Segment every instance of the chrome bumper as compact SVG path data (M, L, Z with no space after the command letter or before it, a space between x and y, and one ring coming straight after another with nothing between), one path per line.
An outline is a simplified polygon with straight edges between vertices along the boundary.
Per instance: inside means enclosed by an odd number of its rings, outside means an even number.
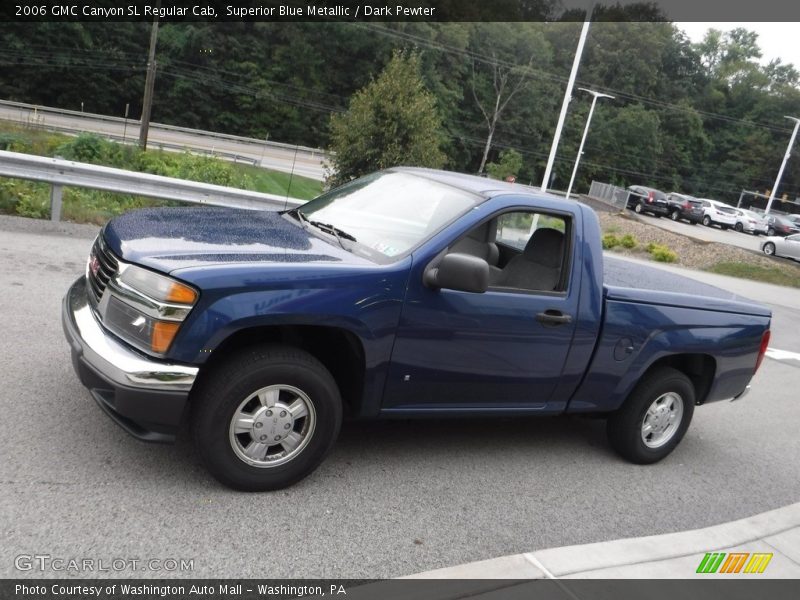
M65 333L73 349L88 366L112 383L120 386L154 390L176 391L187 392L192 388L198 372L198 367L166 363L154 360L134 351L117 340L100 326L88 302L85 277L80 277L70 288L64 300L62 317Z

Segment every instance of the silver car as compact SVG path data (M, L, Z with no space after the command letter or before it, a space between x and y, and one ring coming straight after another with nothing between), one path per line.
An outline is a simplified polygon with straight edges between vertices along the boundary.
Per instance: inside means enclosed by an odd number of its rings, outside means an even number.
M761 250L766 254L772 256L780 256L794 259L800 261L800 234L794 234L786 237L775 236L766 238L761 245Z
M767 234L768 228L768 223L767 219L755 212L745 209L735 209L736 213L736 222L733 228L739 232L746 232L755 235Z

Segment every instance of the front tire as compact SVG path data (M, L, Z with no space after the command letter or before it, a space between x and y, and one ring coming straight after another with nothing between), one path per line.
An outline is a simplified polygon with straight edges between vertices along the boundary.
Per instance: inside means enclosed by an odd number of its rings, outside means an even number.
M764 245L763 250L766 255L770 256L774 256L776 251L776 249L775 244L769 242Z
M264 345L242 351L218 366L204 378L192 401L191 428L196 448L203 464L218 481L232 488L244 491L266 491L280 489L291 485L310 474L324 459L338 436L342 418L342 403L338 387L328 370L313 356L300 349L279 345Z
M660 461L672 452L682 439L692 419L695 401L695 392L693 384L682 372L670 367L660 367L645 375L619 410L610 416L607 422L607 434L611 447L625 459L636 464L650 464Z

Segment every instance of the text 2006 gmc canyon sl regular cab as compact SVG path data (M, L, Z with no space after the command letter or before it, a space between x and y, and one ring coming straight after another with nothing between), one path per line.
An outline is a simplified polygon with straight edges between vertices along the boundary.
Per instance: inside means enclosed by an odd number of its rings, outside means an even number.
M170 441L187 418L201 459L219 481L242 490L269 490L291 485L315 469L335 442L343 415L361 418L480 417L592 413L608 417L607 433L614 450L635 463L651 463L668 456L685 434L696 406L743 395L769 343L770 310L757 305L725 299L604 285L600 229L595 212L583 205L539 193L531 188L448 172L400 168L377 173L328 192L299 208L280 213L202 207L140 210L114 219L104 227L91 250L85 274L72 285L63 303L63 322L78 375L102 409L132 435L148 441Z

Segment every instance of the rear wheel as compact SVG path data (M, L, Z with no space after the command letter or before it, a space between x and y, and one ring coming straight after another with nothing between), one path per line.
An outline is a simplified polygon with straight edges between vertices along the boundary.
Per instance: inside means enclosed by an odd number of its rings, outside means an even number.
M767 235L770 236L770 237L775 235L775 231L774 229L770 227L767 232Z
M679 211L673 211L672 213L671 211L670 217L672 220L677 222L679 219L680 218Z
M689 426L693 414L695 399L694 385L681 371L668 367L660 367L645 375L620 409L608 418L607 433L610 444L621 456L633 463L646 464L657 462L671 453L681 440Z
M192 401L191 426L196 448L202 461L211 474L222 483L236 489L247 491L261 491L274 490L289 486L311 473L322 461L337 437L342 420L342 404L338 388L332 376L318 360L305 351L287 346L267 345L249 349L233 356L206 376Z
M636 214L641 214L643 210L641 203L637 203L634 207L634 212L638 213Z
M776 249L775 244L769 242L764 245L763 249L764 253L770 256L774 256L776 251Z
M704 216L702 222L704 226L709 227L712 225L710 218L708 216Z

